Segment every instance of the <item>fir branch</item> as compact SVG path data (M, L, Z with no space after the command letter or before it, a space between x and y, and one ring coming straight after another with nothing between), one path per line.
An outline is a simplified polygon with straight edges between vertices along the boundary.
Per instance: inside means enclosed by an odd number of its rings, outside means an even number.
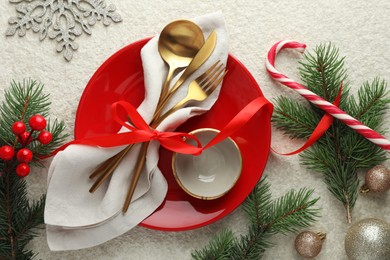
M244 210L252 223L258 226L262 226L266 222L271 222L269 211L272 202L271 197L272 195L270 189L270 183L266 182L266 178L263 178L255 187L246 200L242 205Z
M387 90L387 85L386 81L375 78L371 84L368 82L364 82L362 86L358 92L359 104L358 106L353 96L352 95L348 101L350 105L349 109L352 116L366 124L366 123L370 123L372 127L376 128L382 124L383 122L382 118L385 113L387 105L390 101L387 97L389 93ZM375 124L369 122L370 120L375 122Z
M270 215L274 217L271 222L267 223L273 233L280 233L285 234L298 231L298 229L310 226L311 223L315 222L315 219L320 216L318 215L319 209L313 207L320 198L311 199L314 190L309 190L304 188L297 191L292 190L280 198L275 201L270 208Z
M11 126L13 122L21 120L22 121L28 118L37 113L41 114L42 116L47 117L48 115L50 103L48 94L43 94L43 85L38 82L34 80L25 80L22 82L17 82L13 81L10 88L5 93L5 101L2 105L1 114L1 118L4 122L8 122Z
M359 181L357 175L358 170L364 168L370 168L381 163L386 160L386 153L382 150L358 134L352 129L335 119L333 124L323 136L311 147L300 154L302 163L310 169L322 174L328 189L346 208L348 221L352 222L352 213L358 194ZM347 75L344 65L344 57L339 58L339 50L331 44L322 44L315 48L314 52L305 54L305 60L301 62L299 70L305 85L312 91L327 100L333 102L342 83L343 87L340 103L340 108L366 125L380 133L384 133L383 117L390 104L386 82L377 78L370 84L366 81L358 92L358 100L349 95ZM313 126L313 130L325 112L313 106L309 109L305 109L298 102L285 98L280 98L276 103L273 123L291 137L307 138L311 133L310 128L305 129L302 125ZM298 121L305 122L297 126Z
M310 199L314 190L301 189L297 191L292 190L278 199L274 200L271 199L270 185L266 182L266 178L263 178L248 197L243 206L244 210L251 221L247 234L234 239L228 243L218 243L215 241L225 241L227 237L231 236L226 233L230 231L224 231L211 240L208 246L201 250L192 252L193 259L233 259L237 260L256 259L260 259L266 250L274 245L270 240L272 236L279 233L286 234L292 232L296 232L299 228L306 227L315 221L318 216L319 209L314 207L319 198Z
M196 260L208 259L209 260L226 260L230 259L230 258L229 254L233 245L234 240L234 236L231 230L224 230L217 235L219 236L214 237L209 243L207 247L201 250L195 250L192 254L192 258Z
M348 89L347 76L346 71L344 68L344 57L340 58L339 55L339 50L331 44L321 44L315 48L314 52L315 54L309 52L304 54L305 61L300 62L301 67L299 69L301 77L309 89L326 100L333 101L337 96L341 83L343 83L344 95ZM342 97L340 104L346 100Z
M7 162L0 160L0 259L32 259L36 254L31 250L26 249L27 245L32 239L38 235L37 231L43 223L43 215L45 200L45 195L42 195L40 199L36 201L29 201L26 179L18 177L15 173L15 169L18 163L15 158ZM0 107L0 145L11 145L16 151L21 148L25 147L33 151L36 163L40 163L38 155L48 155L56 148L57 148L66 137L62 132L64 129L64 123L56 120L52 123L49 123L46 129L52 132L53 139L51 143L47 145L40 144L36 139L38 134L37 131L33 131L32 142L27 144L21 144L11 130L12 124L17 121L23 121L27 127L27 131L32 131L28 125L28 121L31 116L38 114L47 117L49 110L49 96L43 93L43 85L33 80L26 80L20 83L12 82L10 88L5 91L5 100Z
M275 245L269 241L272 237L272 233L268 231L265 227L259 226L252 224L249 228L248 234L240 236L240 238L235 240L235 243L231 251L231 255L229 259L239 260L256 259L260 259L268 248L270 248Z
M43 85L33 80L25 80L22 82L17 82L13 81L10 88L5 93L5 100L0 107L0 138L5 143L9 145L15 145L17 140L14 134L10 130L13 123L17 121L24 121L28 127L28 119L35 114L39 114L45 117L48 115L50 103L48 95L42 93L43 89ZM29 127L26 131L30 131Z
M314 130L318 123L321 117L318 115L310 112L309 108L306 107L296 101L290 99L282 96L275 100L275 106L274 115L272 118L272 122L277 123L277 128L281 130L291 138L308 138ZM289 111L287 113L283 111Z
M43 216L46 196L42 195L40 199L36 201L33 201L31 205L29 204L25 210L26 214L22 216L18 221L18 223L24 223L21 226L15 227L15 231L16 235L15 238L19 243L24 248L32 239L38 235L37 230L44 221Z
M47 132L48 131L52 133L53 141L46 145L39 145L39 143L33 143L31 147L32 152L35 156L35 161L38 162L40 158L50 156L51 152L53 151L61 145L66 139L69 135L68 134L64 134L65 127L65 123L56 119L52 123L51 120L48 120Z

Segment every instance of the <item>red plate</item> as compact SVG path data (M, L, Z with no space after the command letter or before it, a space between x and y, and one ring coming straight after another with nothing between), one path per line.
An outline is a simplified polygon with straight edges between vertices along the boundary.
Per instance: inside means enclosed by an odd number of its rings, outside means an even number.
M160 149L160 157L159 166L168 182L168 192L164 202L156 211L140 224L145 227L159 230L172 231L179 231L193 229L210 224L222 218L231 212L242 203L254 187L260 178L267 161L270 148L271 131L270 126L270 116L268 112L259 113L244 127L232 136L240 148L243 158L243 169L241 177L232 190L221 198L209 201L200 200L187 195L174 180L171 167L171 159L172 153L164 149ZM110 106L114 101L125 100L136 106L140 104L144 97L143 72L140 51L149 39L145 39L129 45L120 50L103 63L90 80L85 89L78 107L75 124L75 138L84 138L103 134L116 133L121 127L112 121ZM247 69L235 58L229 54L227 65L229 71L224 80L219 99L208 113L191 119L181 126L178 131L190 131L197 128L206 127L220 129L249 102L262 94L258 85Z

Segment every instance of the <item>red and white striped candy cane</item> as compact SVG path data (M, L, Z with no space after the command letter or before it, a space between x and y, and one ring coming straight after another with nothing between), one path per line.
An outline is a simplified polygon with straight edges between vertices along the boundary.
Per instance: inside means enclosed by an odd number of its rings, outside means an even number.
M275 69L275 60L276 56L280 50L287 48L295 49L301 52L305 51L306 45L295 41L285 40L277 43L273 46L268 53L268 57L266 61L266 67L268 72L272 78L286 86L296 91L305 98L315 105L334 117L338 119L370 141L390 153L390 141L384 137L354 118L352 117L336 106L317 95L300 84L292 80Z

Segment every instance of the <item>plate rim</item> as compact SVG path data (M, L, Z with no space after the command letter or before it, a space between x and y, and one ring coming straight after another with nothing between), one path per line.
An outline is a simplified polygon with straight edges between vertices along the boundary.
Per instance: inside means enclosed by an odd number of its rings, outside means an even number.
M143 46L153 37L147 37L135 41L131 43L124 46L110 56L96 69L86 85L81 96L80 97L75 117L74 134L75 139L78 137L76 132L77 126L77 119L81 113L80 104L85 100L87 95L89 91L86 91L91 87L91 83L95 78L99 74L104 70L111 61L133 46L144 43ZM141 222L138 225L149 229L163 231L172 231L174 232L191 230L206 226L224 218L235 210L242 204L253 189L245 196L243 200L238 203L229 210L225 210L216 216L209 220L194 224L188 225L184 227L163 227L146 223L143 222L155 213L154 212L147 217ZM250 72L242 62L229 52L228 54L228 58L232 59L243 71L248 78L252 85L256 86L256 91L257 97L264 96L262 90L261 92L260 86ZM262 170L256 183L262 178L264 170L267 164L269 158L270 152L270 146L272 134L271 128L271 124L268 124L267 126L269 134L269 138L266 145L267 149L265 157L265 163ZM269 119L272 118L270 114Z

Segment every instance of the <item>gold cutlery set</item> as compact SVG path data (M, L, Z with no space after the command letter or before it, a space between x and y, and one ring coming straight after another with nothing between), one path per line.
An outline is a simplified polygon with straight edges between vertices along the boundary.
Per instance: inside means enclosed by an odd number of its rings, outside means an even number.
M195 23L185 20L178 20L167 25L162 31L159 38L158 46L158 50L161 57L169 67L168 73L165 81L162 87L160 97L152 119L149 126L154 130L165 119L181 108L192 102L202 102L208 98L222 81L227 72L224 65L219 61L216 62L201 75L192 81L189 85L186 96L172 107L168 108L166 106L172 97L183 84L194 72L200 68L213 52L216 44L217 37L215 32L212 31L205 42L202 31ZM118 153L105 161L93 171L89 178L91 179L98 177L90 189L91 194L97 190L100 186L108 177L112 175L125 156L132 148L135 144L128 146ZM141 148L126 198L122 209L122 213L126 213L131 202L132 197L142 171L145 165L148 146L150 142L143 142ZM174 73L180 69L184 69L184 71L176 82L170 87Z

